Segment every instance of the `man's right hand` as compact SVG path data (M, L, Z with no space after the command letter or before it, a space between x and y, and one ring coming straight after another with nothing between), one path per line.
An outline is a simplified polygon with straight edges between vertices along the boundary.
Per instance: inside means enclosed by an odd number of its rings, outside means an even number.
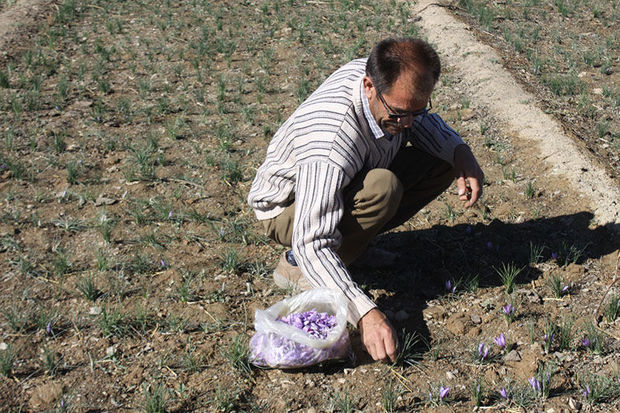
M358 325L360 330L362 342L366 350L374 360L387 361L388 357L393 363L396 359L398 342L398 338L394 329L387 318L385 314L376 308L374 308L367 313L359 320Z

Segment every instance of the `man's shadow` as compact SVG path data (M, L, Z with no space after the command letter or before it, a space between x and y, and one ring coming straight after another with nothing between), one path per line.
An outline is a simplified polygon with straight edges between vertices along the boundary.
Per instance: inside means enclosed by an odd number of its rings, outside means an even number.
M523 268L514 282L521 284L540 278L543 273L532 264L533 259L539 262L554 260L561 265L567 265L572 262L580 264L589 259L602 257L620 248L620 224L611 224L593 229L588 228L594 215L585 211L576 214L531 220L521 223L505 223L496 219L487 224L478 223L474 225L460 224L454 226L438 225L422 230L386 233L379 236L367 253L351 266L351 273L356 282L368 292L374 293L377 305L391 316L395 328L400 332L415 332L430 344L430 333L422 315L428 300L447 294L456 284L458 289L466 289L468 281L477 280L478 287L489 287L503 285L497 270L509 265L516 268ZM360 365L371 361L366 353L360 350L359 336L353 335L354 350ZM382 263L381 256L373 258L373 249L381 251L387 263Z

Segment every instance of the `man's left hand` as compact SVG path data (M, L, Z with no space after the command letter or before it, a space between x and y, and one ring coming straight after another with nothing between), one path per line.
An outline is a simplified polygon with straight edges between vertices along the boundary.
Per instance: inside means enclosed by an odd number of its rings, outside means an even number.
M469 146L465 144L461 144L456 147L454 153L454 165L457 175L457 183L459 199L466 202L464 207L468 208L474 205L481 196L484 179L484 174L480 167Z

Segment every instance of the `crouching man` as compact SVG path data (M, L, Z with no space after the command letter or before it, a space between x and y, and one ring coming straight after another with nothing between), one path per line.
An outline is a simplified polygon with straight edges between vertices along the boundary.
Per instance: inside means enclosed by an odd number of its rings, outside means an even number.
M456 177L459 196L467 207L472 206L482 194L483 173L471 151L458 134L435 113L430 113L432 92L440 74L440 62L437 54L425 41L412 38L390 39L376 43L369 57L351 61L332 73L319 88L300 105L278 130L269 145L264 163L259 167L247 200L271 239L291 249L283 254L273 274L275 283L282 288L293 286L300 289L324 286L341 292L349 301L349 322L359 327L363 345L374 360L395 360L399 338L386 316L353 280L347 268L364 250L376 235L400 225L449 187Z

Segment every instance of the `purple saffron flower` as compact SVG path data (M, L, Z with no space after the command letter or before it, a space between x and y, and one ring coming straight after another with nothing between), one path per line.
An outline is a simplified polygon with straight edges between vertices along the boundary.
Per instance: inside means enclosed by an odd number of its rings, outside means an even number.
M537 379L534 377L533 377L528 380L530 384L534 391L539 392L541 391L541 382Z
M486 360L486 359L488 356L489 350L487 346L483 343L480 343L478 347L478 359L482 361L482 360Z
M506 390L505 387L502 387L499 391L500 396L505 399L508 399L508 395Z
M162 268L166 268L166 261L165 263L164 259L160 259L160 264Z
M504 348L506 345L506 341L504 333L501 333L499 336L494 338L494 342L501 348Z
M556 260L560 257L559 256L557 253L553 252L552 251L551 257L555 260Z
M46 327L46 331L48 335L51 335L52 334L51 321L47 323Z
M589 347L591 343L588 337L584 337L586 338L583 338L581 343L583 347L589 348L587 347Z
M562 294L566 294L568 291L570 287L568 286L570 285L566 285L562 288L561 292Z
M586 385L586 387L584 391L583 392L584 397L588 398L591 394L591 390L589 385Z
M509 302L508 304L502 307L502 309L504 313L506 316L510 316L512 315L514 310L511 304Z
M168 219L171 219L173 214L172 210L170 210L168 215Z
M226 233L223 227L222 229L221 227L220 232L220 238L224 239L222 238L224 238Z
M441 400L443 401L444 398L449 394L450 388L448 387L441 386L440 388L439 395Z
M494 249L493 248L493 243L490 241L488 241L487 244L487 248L490 250Z
M445 286L446 290L452 293L454 293L456 289L456 284L454 287L452 284L451 280L446 280L445 282Z
M466 232L467 234L471 234L472 230L471 226L469 224L466 228Z

